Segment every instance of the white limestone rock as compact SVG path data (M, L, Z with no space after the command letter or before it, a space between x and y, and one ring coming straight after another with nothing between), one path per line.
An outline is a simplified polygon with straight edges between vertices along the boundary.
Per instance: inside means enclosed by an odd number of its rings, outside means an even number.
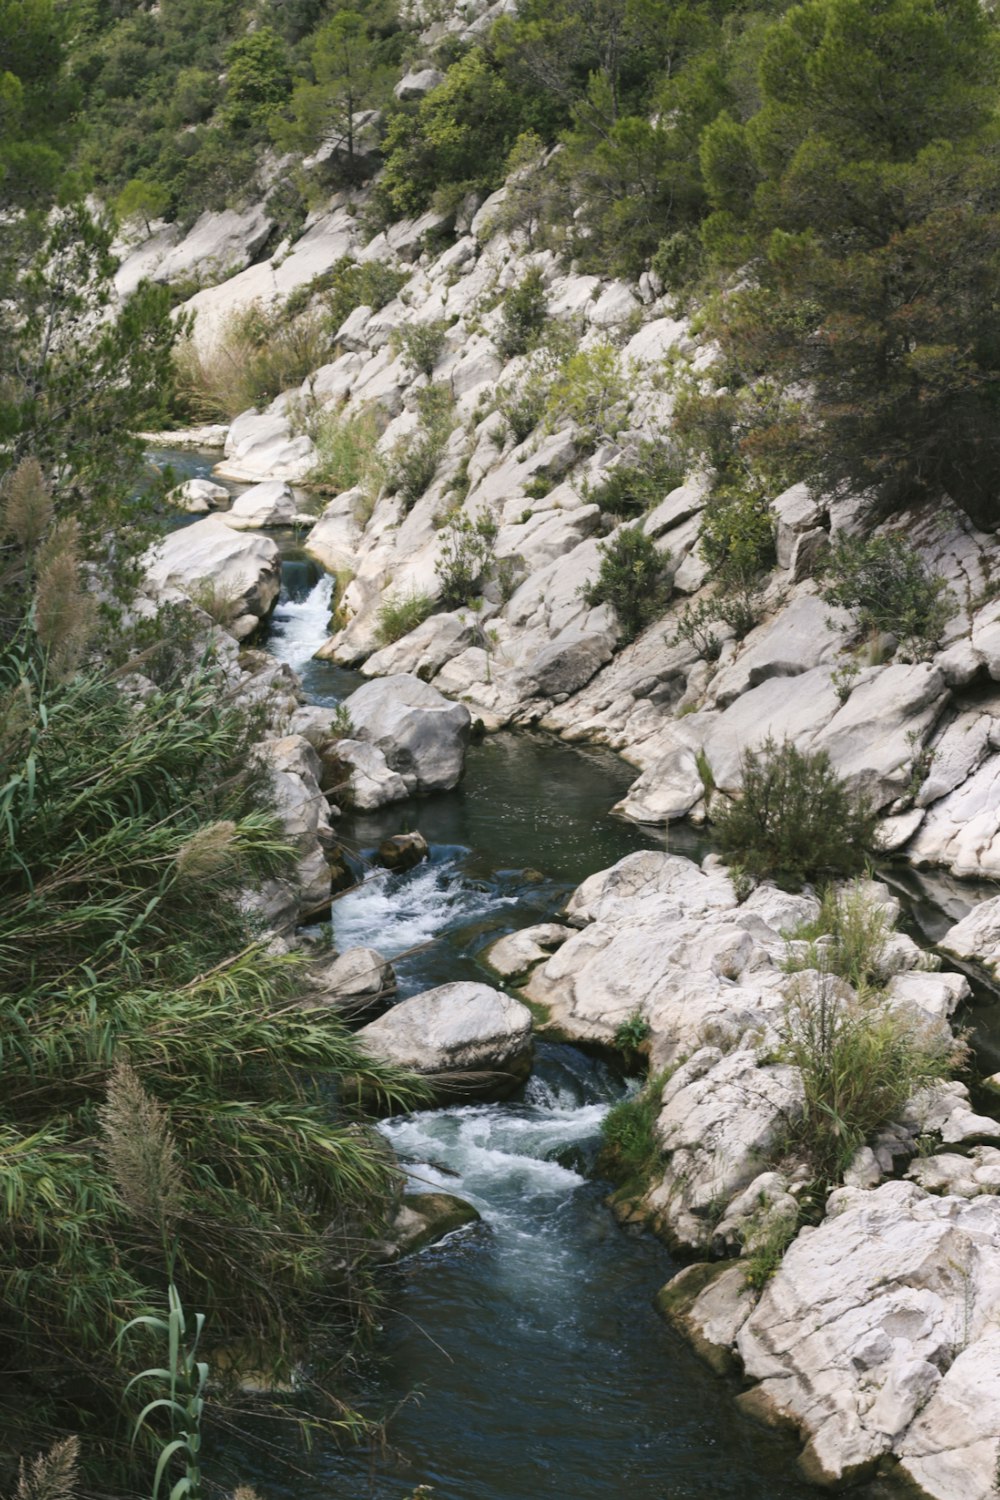
M178 509L194 514L206 514L229 503L230 495L226 487L203 478L192 478L171 489L166 498L167 502Z
M228 526L238 530L271 529L291 526L301 519L295 497L289 485L279 480L272 480L258 484L240 494L222 518Z
M505 980L518 980L538 964L546 960L549 955L572 935L572 929L558 923L542 923L507 934L487 949L485 955L486 963Z
M159 595L174 590L195 601L207 589L231 605L233 614L252 615L257 621L267 616L277 599L281 583L281 566L278 545L270 538L235 532L216 514L167 535L146 554L145 567L148 585Z
M416 675L426 682L443 668L445 664L470 646L479 637L480 627L468 611L432 614L406 635L377 651L362 664L361 671L367 677L385 677L401 673Z
M466 706L451 702L434 687L409 674L396 674L366 683L344 701L358 738L369 742L382 751L390 768L399 774L411 792L450 790L461 778L472 719Z
M965 917L948 929L941 939L939 947L983 969L994 978L1000 976L1000 896L977 902Z
M338 741L336 747L337 758L348 770L348 787L340 799L358 810L370 811L407 798L411 793L408 783L397 771L391 769L382 750L375 745L359 740L344 739Z
M762 1384L742 1401L751 1409L794 1422L808 1441L802 1460L808 1478L829 1484L866 1476L883 1456L896 1453L936 1486L926 1491L941 1500L989 1494L989 1489L970 1489L962 1463L970 1448L968 1431L941 1421L942 1413L967 1400L969 1364L992 1361L1000 1303L1000 1200L982 1196L969 1200L929 1197L913 1183L891 1182L873 1190L840 1189L829 1199L827 1219L816 1229L800 1232L736 1340L748 1375ZM995 1472L997 1414L986 1404L988 1419L993 1421L990 1460Z
M484 984L460 981L444 985L401 1002L357 1033L358 1042L378 1058L423 1075L432 1083L439 1097L501 1097L519 1084L530 1069L532 1016L526 1005Z

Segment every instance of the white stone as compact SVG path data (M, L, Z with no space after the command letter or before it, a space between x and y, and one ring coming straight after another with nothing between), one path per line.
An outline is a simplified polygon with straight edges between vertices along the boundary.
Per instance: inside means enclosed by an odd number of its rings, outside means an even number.
M434 687L407 673L367 682L344 701L357 737L370 742L382 751L390 768L400 775L411 792L450 790L461 778L472 719L465 705L450 702Z
M219 515L212 515L167 535L146 554L145 565L147 582L156 591L175 589L187 597L195 599L207 588L234 607L234 614L251 614L258 620L268 614L280 591L280 554L276 543L270 538L234 532Z
M453 982L405 1000L357 1033L357 1041L374 1055L396 1065L422 1074L456 1090L494 1092L497 1084L511 1086L523 1078L531 1048L531 1013L522 1003L482 983Z

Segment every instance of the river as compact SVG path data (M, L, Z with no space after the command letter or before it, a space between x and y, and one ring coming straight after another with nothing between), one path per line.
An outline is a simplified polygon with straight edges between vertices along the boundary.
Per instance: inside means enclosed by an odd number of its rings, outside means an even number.
M436 1500L610 1500L804 1500L817 1492L796 1477L793 1443L742 1420L730 1398L731 1388L711 1374L652 1309L653 1296L678 1267L651 1235L619 1230L604 1202L609 1187L592 1176L602 1116L628 1085L606 1065L571 1047L542 1043L532 1078L512 1102L418 1113L382 1125L417 1189L442 1188L472 1201L483 1219L387 1272L385 1323L351 1397L372 1415L389 1414L386 1449L377 1453L320 1442L308 1453L259 1446L249 1435L227 1448L234 1475L254 1483L267 1500L403 1500L424 1484ZM338 827L362 858L387 834L418 826L432 847L429 861L402 876L379 872L332 905L333 937L339 949L363 943L396 960L401 998L452 979L495 979L482 965L482 951L504 931L552 917L578 881L640 847L664 847L664 835L613 819L608 811L637 773L609 751L566 746L540 734L502 732L470 747L464 781L456 791L346 818ZM331 583L291 545L286 549L284 588L266 645L300 674L310 700L332 705L348 694L361 678L311 656L327 633ZM694 830L670 831L669 847L699 859L706 846ZM177 454L183 473L206 472L208 463ZM928 923L936 920L933 896L924 892Z

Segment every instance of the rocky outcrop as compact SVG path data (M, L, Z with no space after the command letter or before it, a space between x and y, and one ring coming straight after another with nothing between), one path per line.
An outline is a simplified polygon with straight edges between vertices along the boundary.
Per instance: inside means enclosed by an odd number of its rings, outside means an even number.
M377 1057L422 1075L431 1085L435 1099L445 1104L469 1098L502 1098L524 1081L531 1066L531 1013L522 1003L484 984L455 981L396 1004L387 1014L361 1029L357 1038Z
M228 623L244 626L234 633L245 634L269 614L277 600L280 589L280 554L276 543L269 538L241 534L232 530L221 516L212 515L167 535L148 553L145 562L147 587L162 600L183 598L207 608L221 608Z
M397 674L391 677L374 680L359 688L344 702L357 738L381 751L390 770L401 778L409 794L452 789L461 778L472 719L466 706L449 701L435 688L408 674Z
M290 486L278 480L270 480L252 486L239 495L222 518L234 530L272 529L304 524L312 526L314 518L307 513L303 513Z

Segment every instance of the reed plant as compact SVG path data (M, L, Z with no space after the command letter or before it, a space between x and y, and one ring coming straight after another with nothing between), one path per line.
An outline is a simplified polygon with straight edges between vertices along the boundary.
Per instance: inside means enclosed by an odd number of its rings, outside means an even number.
M0 1377L11 1394L0 1418L0 1453L38 1453L69 1431L79 1432L86 1482L109 1494L112 1474L129 1463L119 1419L128 1373L117 1336L123 1324L158 1305L166 1278L166 1246L179 1296L205 1314L214 1340L250 1346L256 1366L280 1373L308 1353L312 1338L343 1353L374 1316L370 1247L391 1211L399 1179L392 1159L357 1109L362 1094L396 1107L414 1096L406 1077L368 1057L331 1010L302 1004L297 958L273 953L242 907L242 891L291 869L294 856L269 805L268 775L251 754L259 726L210 664L141 696L125 693L106 668L55 674L28 621L0 658L0 1135ZM0 1459L0 1492L10 1492L17 1474ZM136 1416L134 1387L125 1405Z

